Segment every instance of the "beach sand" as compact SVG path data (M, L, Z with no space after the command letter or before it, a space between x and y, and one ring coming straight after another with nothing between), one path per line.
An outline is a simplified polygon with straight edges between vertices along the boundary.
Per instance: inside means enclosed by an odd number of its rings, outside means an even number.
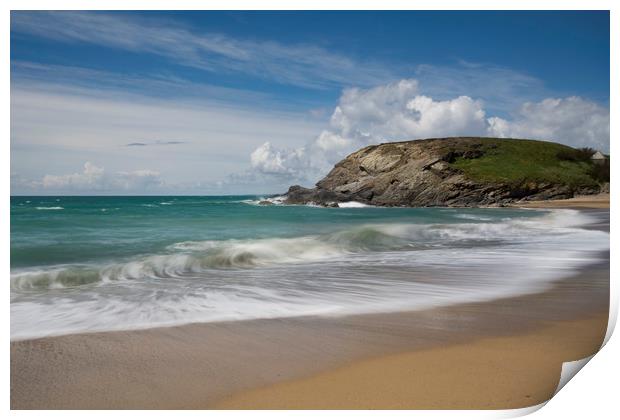
M422 311L331 317L302 317L198 324L143 330L79 334L11 342L11 409L97 408L102 409L299 408L515 408L534 405L550 397L558 383L562 362L582 358L597 351L605 335L609 302L609 253L605 253L598 264L586 268L576 275L558 282L546 292L492 301L458 305ZM592 228L608 230L608 224L604 223Z
M583 208L596 209L610 209L610 193L600 193L602 194L578 196L569 199L537 201L526 201L514 204L515 207L540 208L575 208L579 209Z
M81 334L11 342L11 405L12 409L91 408L239 408L258 407L256 397L264 401L260 407L283 407L418 408L425 407L510 408L534 404L549 397L557 384L562 361L578 359L597 351L604 336L608 303L608 268L603 265L561 282L551 291L521 297L414 312L360 315L343 317L310 317L203 324L145 330ZM428 390L418 399L411 399L411 391ZM358 378L375 376L372 383ZM367 398L371 390L375 398ZM340 395L336 404L333 395Z
M246 392L220 402L213 407L221 409L489 409L521 408L545 402L553 396L558 384L563 361L582 359L595 353L599 349L606 330L608 313L584 320L558 322L529 333L510 337L481 339L469 343L391 355L355 363L308 378L274 385Z

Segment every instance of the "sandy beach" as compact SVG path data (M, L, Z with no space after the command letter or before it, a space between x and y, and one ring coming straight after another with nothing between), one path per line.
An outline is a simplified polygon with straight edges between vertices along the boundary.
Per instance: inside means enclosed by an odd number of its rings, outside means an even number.
M314 317L205 324L146 330L73 335L11 342L11 405L13 409L58 408L284 408L353 407L364 398L363 408L407 408L440 407L480 408L516 408L535 404L550 397L558 381L562 362L582 358L598 350L606 329L608 297L608 272L606 267L594 267L578 276L564 281L551 291L517 298L408 313L376 314L334 318ZM422 388L433 392L420 399L410 399L410 393ZM449 386L465 383L459 395ZM361 381L360 376L375 377L373 382ZM397 385L404 381L411 382L404 388ZM433 388L426 379L435 378ZM341 395L336 405L333 395ZM342 393L332 394L335 386ZM375 398L366 398L371 390Z
M601 193L601 194L578 196L569 199L538 201L528 201L515 204L516 207L539 208L564 208L587 209L609 209L610 205L610 193Z
M599 349L607 326L607 312L599 316L581 320L556 322L535 331L510 337L480 339L468 343L386 356L355 363L305 379L278 384L239 394L216 404L214 408L229 409L497 409L521 408L541 403L551 398L557 386L563 362L587 357Z
M109 409L132 408L155 409L250 408L519 408L537 404L550 398L558 383L562 362L583 358L597 351L605 335L609 300L609 260L606 252L599 263L588 267L576 275L558 282L545 292L486 302L472 303L419 311L332 317L304 317L198 324L143 330L78 334L11 342L11 409ZM592 227L608 230L608 223ZM608 217L609 212L594 210Z

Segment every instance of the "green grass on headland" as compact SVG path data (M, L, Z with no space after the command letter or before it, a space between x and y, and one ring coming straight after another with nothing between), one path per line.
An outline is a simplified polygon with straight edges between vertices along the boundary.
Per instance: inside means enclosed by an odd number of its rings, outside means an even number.
M593 187L609 180L609 160L603 165L595 163L589 158L592 154L589 149L575 149L568 146L550 142L531 140L482 138L476 140L476 144L467 144L466 149L480 151L481 156L470 157L466 156L456 156L451 166L462 171L469 179L490 182L499 182L513 184L521 184L529 182L544 183L560 183L575 187Z

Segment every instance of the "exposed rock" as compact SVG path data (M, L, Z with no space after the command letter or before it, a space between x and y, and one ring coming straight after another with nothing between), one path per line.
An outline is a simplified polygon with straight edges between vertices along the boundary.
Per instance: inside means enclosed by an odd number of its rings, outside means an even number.
M525 182L517 183L478 181L468 178L463 172L452 165L457 159L478 159L497 148L497 143L503 140L474 138L448 138L389 143L366 147L350 155L335 165L328 175L317 183L315 188L309 189L297 185L290 187L286 195L285 203L296 204L313 203L326 206L336 202L355 201L380 206L501 206L516 201L570 198L576 193L585 194L599 192L596 187L577 188L559 183L547 182Z
M259 205L263 205L268 206L274 205L274 203L270 201L266 200L262 200L258 202Z
M609 182L607 182L603 184L600 191L602 193L607 193L607 195L610 191L610 186Z
M348 196L344 194L323 189L309 189L296 185L290 187L286 195L286 203L291 204L305 204L309 203L326 204L330 202L341 202L348 201Z

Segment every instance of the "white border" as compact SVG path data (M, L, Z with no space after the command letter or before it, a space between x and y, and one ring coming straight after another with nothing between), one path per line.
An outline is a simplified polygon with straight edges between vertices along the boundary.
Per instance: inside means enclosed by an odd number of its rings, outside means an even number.
M236 0L204 2L193 0L122 0L57 1L33 0L3 0L1 8L2 40L0 50L5 64L1 67L3 100L2 149L0 157L4 174L1 184L3 201L0 216L3 240L1 258L5 280L9 273L9 238L10 232L8 199L10 192L10 93L9 57L10 10L158 10L195 10L202 9L225 10L261 9L266 10L286 9L293 10L347 10L353 5L364 10L530 10L611 10L611 95L610 100L611 122L611 154L615 157L618 116L615 98L620 90L617 77L620 73L618 48L620 16L620 2L608 0L495 0L418 0L414 2L393 0L348 2L337 0L302 0L294 2L278 0L264 0L260 1ZM612 337L597 356L541 410L535 412L531 418L544 419L554 418L581 419L586 416L597 419L614 418L618 411L616 403L619 365L616 355L620 353L620 345L617 337ZM12 416L28 418L44 415L55 418L81 418L85 415L102 419L112 415L132 417L144 415L154 418L180 417L236 419L242 417L269 419L289 418L292 414L299 419L314 418L318 415L333 418L438 418L494 418L527 414L531 409L512 411L361 411L291 412L281 411L173 412L169 411L129 412L82 411L10 412ZM5 345L1 347L4 361L2 365L2 393L5 412L9 410L9 332L10 328L9 317L10 309L7 283L5 281L5 307L2 313L2 327ZM617 286L618 268L615 226L611 223L611 258L612 298L610 311L614 326L617 316L618 290ZM612 182L612 210L617 208L618 186ZM612 170L612 179L617 180L617 164Z

